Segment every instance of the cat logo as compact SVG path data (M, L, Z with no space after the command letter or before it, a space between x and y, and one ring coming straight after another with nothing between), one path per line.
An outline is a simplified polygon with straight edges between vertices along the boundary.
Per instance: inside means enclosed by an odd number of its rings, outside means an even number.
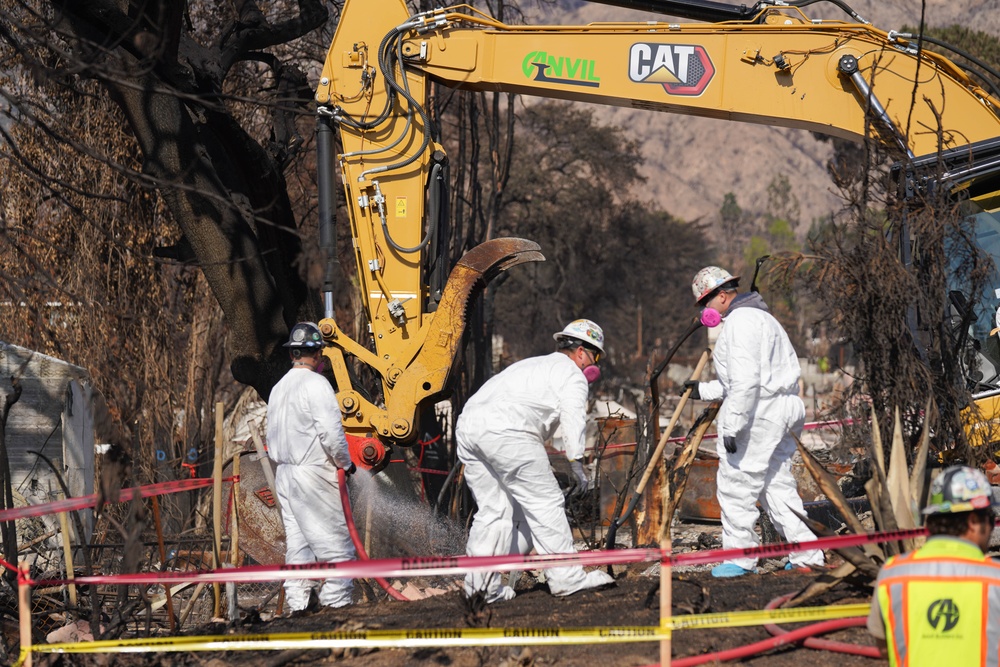
M669 95L698 96L706 89L716 71L704 47L697 45L661 44L654 43L637 43L632 45L629 55L629 77L632 82L661 84Z
M959 620L959 609L952 599L942 599L934 601L928 608L927 615L928 622L934 629L943 632L947 632L953 629L957 624ZM938 627L943 621L943 627Z

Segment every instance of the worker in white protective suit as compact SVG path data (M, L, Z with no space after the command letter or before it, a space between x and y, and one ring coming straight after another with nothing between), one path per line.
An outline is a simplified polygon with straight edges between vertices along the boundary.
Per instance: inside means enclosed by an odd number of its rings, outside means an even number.
M718 381L690 383L693 398L709 401L724 400L717 419L719 465L717 477L717 494L723 526L722 542L725 549L755 547L761 543L753 526L759 515L755 504L759 502L783 537L789 541L809 541L817 538L795 513L806 515L791 470L791 459L796 450L795 440L804 426L805 408L799 394L800 364L786 333L756 292L737 294L738 277L718 267L711 266L698 271L691 286L699 306L715 309L723 318L723 325L713 355ZM713 568L712 574L717 577L740 576L754 571L758 559L751 557L731 559ZM824 565L824 556L820 550L791 553L786 569Z
M268 455L277 465L275 482L286 539L286 565L354 560L355 556L340 497L337 470L342 468L350 474L357 469L352 462L340 418L340 409L334 390L321 373L323 338L317 326L309 321L293 326L287 343L293 366L271 390L267 408L267 433ZM326 580L320 588L318 603L323 606L340 607L352 603L353 580L335 578ZM288 578L284 584L286 602L293 613L313 608L315 603L311 600L314 581Z
M559 349L548 355L520 360L486 382L467 402L456 426L457 455L465 467L465 478L478 506L466 545L468 556L528 554L533 547L538 554L575 553L572 534L564 509L564 497L550 467L544 444L561 425L565 453L575 477L574 494L583 495L591 484L583 465L588 389L588 384L599 377L598 361L604 350L604 333L594 322L580 319L573 322L554 335ZM581 566L547 568L546 578L551 594L561 596L614 583L613 578L602 571L585 572ZM502 585L499 573L469 573L464 582L468 596L481 592L489 603L515 597L511 586Z

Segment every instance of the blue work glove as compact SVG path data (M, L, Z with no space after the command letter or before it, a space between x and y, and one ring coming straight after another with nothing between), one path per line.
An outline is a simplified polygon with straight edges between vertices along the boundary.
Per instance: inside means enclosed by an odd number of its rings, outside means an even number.
M683 383L680 393L682 396L688 389L692 390L689 397L694 400L701 400L700 394L699 383L698 381L688 380Z
M737 451L737 447L736 440L735 436L724 436L723 439L725 450L730 454L735 454Z
M576 479L576 484L570 494L572 496L583 496L589 489L590 484L584 468L582 460L570 460L570 467Z

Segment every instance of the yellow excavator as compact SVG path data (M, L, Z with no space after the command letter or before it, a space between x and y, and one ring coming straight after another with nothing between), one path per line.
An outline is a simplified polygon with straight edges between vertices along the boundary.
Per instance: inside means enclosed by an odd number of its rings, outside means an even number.
M334 321L331 290L325 292L326 314L320 325L338 386L343 422L358 464L379 470L388 461L387 447L414 441L419 411L446 391L449 373L462 339L468 302L496 274L520 263L544 259L535 243L517 238L492 239L468 252L446 276L440 240L444 210L445 148L434 139L427 109L430 82L458 89L507 92L811 130L860 142L872 136L906 155L904 181L922 188L921 170L935 171L934 186L964 193L982 246L1000 259L1000 149L1000 93L948 59L918 46L915 36L875 29L840 0L828 0L845 11L850 21L811 19L802 9L818 0L804 0L735 6L704 0L605 0L606 4L649 10L700 22L597 23L579 26L506 25L466 5L411 15L403 0L346 0L316 91L321 240L330 254L337 172L345 190L361 293L371 341L355 341ZM965 295L977 308L971 331L981 344L976 399L988 422L1000 411L1000 349L988 339L1000 299L999 280L983 295ZM369 401L352 383L346 359L350 354L375 371L382 383L382 406ZM341 152L335 155L333 131L339 131ZM1000 79L987 63L972 63Z

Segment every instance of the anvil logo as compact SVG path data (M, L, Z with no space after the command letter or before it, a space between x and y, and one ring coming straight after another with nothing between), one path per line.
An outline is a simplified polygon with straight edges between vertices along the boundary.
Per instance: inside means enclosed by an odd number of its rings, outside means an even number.
M703 46L695 45L661 44L654 43L637 43L632 45L629 56L629 77L633 82L661 84L669 95L698 96L706 89L716 70Z
M522 70L525 76L535 81L586 87L600 87L600 77L595 75L596 60L551 55L544 51L532 51L525 56L522 61Z

